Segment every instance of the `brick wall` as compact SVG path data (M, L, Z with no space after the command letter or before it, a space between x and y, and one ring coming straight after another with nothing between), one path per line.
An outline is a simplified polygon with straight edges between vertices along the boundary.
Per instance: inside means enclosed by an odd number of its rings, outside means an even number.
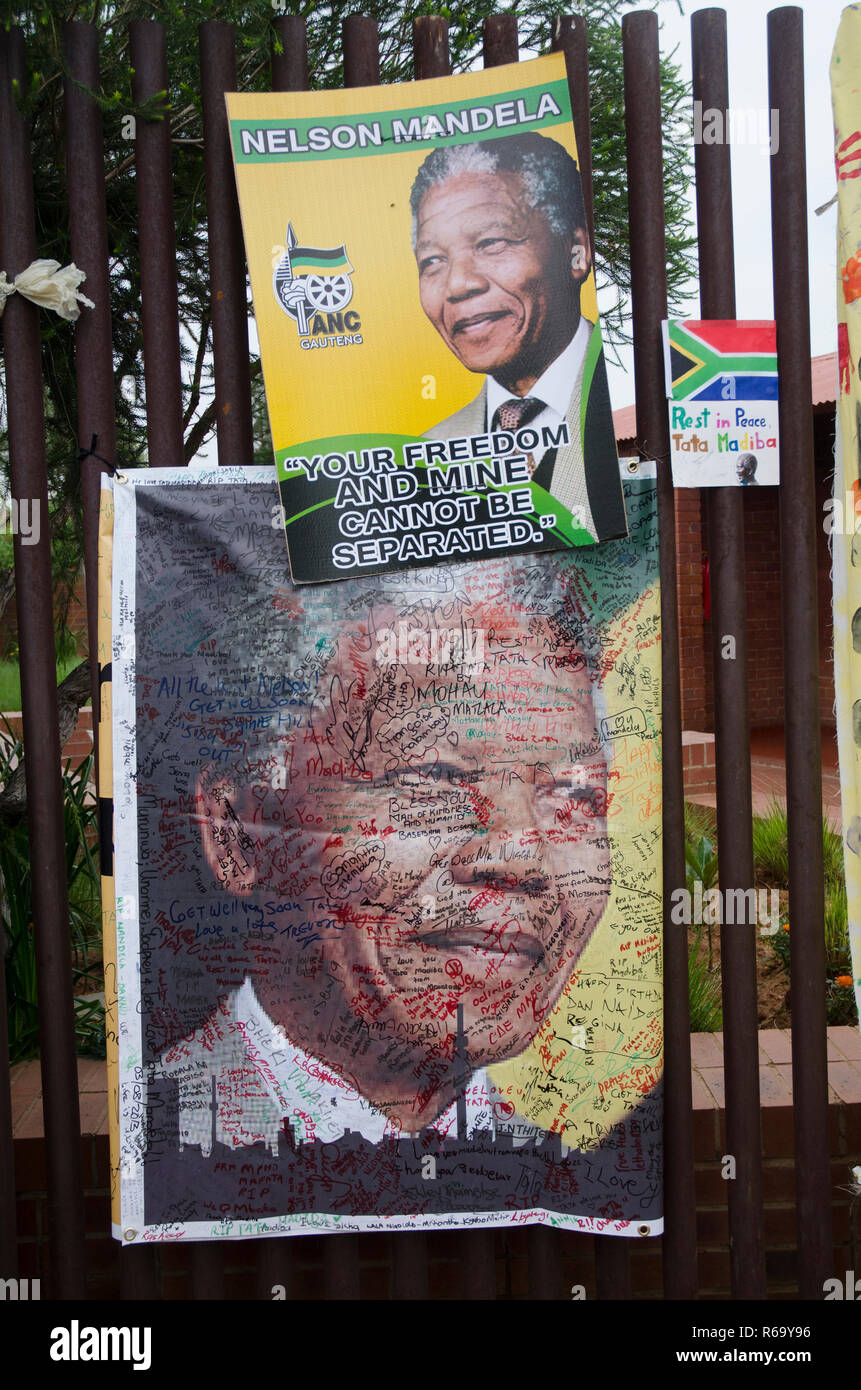
M747 598L748 682L751 728L763 728L784 723L784 704L778 488L744 488L744 549ZM711 655L711 623L704 618L701 570L702 551L713 549L708 540L706 511L696 490L675 489L678 590L681 664L682 725L687 730L714 730L714 703ZM816 557L818 605L820 718L824 725L834 725L833 634L831 600L831 558L825 529L818 524ZM833 479L834 419L827 412L814 417L816 521L824 518L824 503L831 494Z
M681 678L682 729L699 730L712 728L709 716L710 684L710 661L703 656L707 635L703 614L703 580L702 573L703 543L700 492L694 489L676 489L675 494L678 601Z
M93 751L92 712L90 708L84 708L79 711L77 727L64 746L61 754L63 761L69 759L74 770ZM20 712L14 712L4 715L14 734L20 737L22 725L22 717Z
M781 612L780 540L778 518L778 489L770 487L743 489L745 558L747 601L748 689L751 727L760 727L783 724L784 719L784 692Z
M683 783L686 798L696 797L697 793L713 794L715 790L716 769L715 764L715 734L690 731L683 731L682 738Z
M69 630L78 636L78 650L83 656L87 650L87 624L85 578L82 570L75 587L66 620ZM7 606L0 619L0 658L4 657L8 652L17 646L17 609L14 599Z

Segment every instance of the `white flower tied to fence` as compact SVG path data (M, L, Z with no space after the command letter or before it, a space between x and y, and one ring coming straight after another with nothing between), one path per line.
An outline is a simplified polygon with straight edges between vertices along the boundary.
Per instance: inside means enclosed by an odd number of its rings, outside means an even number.
M81 305L91 308L95 307L94 303L79 291L79 286L86 278L86 274L72 263L61 268L59 261L49 259L36 259L10 283L5 272L0 272L0 318L5 308L6 299L17 292L35 304L52 310L65 320L74 322L79 318Z

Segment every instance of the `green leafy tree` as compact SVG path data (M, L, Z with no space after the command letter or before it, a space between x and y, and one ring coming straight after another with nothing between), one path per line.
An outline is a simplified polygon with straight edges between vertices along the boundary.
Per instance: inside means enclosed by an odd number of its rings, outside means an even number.
M286 3L279 11L267 0L211 0L207 3L133 0L40 0L37 6L0 0L3 23L20 25L26 33L30 78L19 100L33 127L38 254L66 263L71 259L62 112L63 104L62 22L71 18L96 23L100 32L101 90L96 94L103 112L119 459L125 466L146 461L145 399L140 324L140 289L132 116L144 114L132 103L128 24L132 18L151 18L165 25L170 68L169 113L172 136L179 306L182 335L185 456L190 460L215 433L206 241L206 215L198 61L198 25L205 19L229 20L236 28L238 84L242 90L266 90L270 80L270 55L278 12L305 16L312 88L342 86L341 24L357 8L379 22L382 81L406 81L412 77L412 19L419 13L441 13L449 19L452 68L463 72L480 58L482 21L493 12L517 14L521 49L534 53L548 51L553 18L574 8L585 15L588 26L598 285L612 287L616 299L603 319L608 346L628 340L625 313L630 281L620 15L629 8L628 0L579 0L575 5L476 0L468 4L406 6L380 2ZM46 313L40 316L46 411L49 481L58 596L58 631L67 640L65 613L82 551L72 328ZM685 194L690 180L688 94L676 65L662 62L667 261L671 308L679 304L693 270ZM252 363L256 459L271 458L259 363ZM0 552L0 616L14 589ZM6 439L0 417L0 475L7 466Z

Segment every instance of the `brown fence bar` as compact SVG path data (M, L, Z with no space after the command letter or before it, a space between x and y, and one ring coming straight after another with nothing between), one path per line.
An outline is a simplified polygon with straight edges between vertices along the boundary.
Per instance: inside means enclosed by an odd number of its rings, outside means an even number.
M64 84L65 149L72 261L86 273L85 289L96 308L81 315L75 327L75 348L79 446L88 449L95 434L97 452L112 463L116 463L116 436L110 291L102 120L97 101L87 92L99 90L98 30L93 25L77 22L62 25L63 57L67 75ZM93 740L97 750L99 694L97 651L98 604L97 571L99 496L101 463L91 456L81 464L84 528L88 647L91 657L91 686L93 697Z
M309 85L306 22L304 17L281 15L274 20L273 29L281 48L280 53L273 42L271 60L272 90L277 91L306 91Z
M654 12L638 12L622 18L630 224L637 436L641 457L657 459L662 638L664 971L665 1069L664 1089L665 1229L663 1240L665 1298L692 1299L697 1286L687 935L670 922L670 892L685 885L684 818L674 502L669 457L669 426L665 394L660 323L667 315L667 303L658 22Z
M427 1273L428 1261L427 1238L424 1232L402 1232L391 1235L392 1298L419 1300L427 1297ZM439 16L424 16L413 20L413 41L414 75L416 80L444 76L450 73L447 20Z
M517 18L514 14L489 16L483 23L483 64L485 68L517 62L519 57Z
M147 410L148 460L151 466L175 467L184 465L181 379L170 125L167 97L156 104L157 116L136 118L135 164L139 231L143 340ZM162 24L134 19L129 25L133 99L136 107L168 91L165 33Z
M744 545L744 491L737 487L703 488L707 526L712 608L712 659L715 713L719 879L724 903L730 890L754 888ZM727 1182L732 1290L736 1298L761 1299L766 1296L765 1251L763 1223L756 962L756 920L749 924L721 924L724 1072L726 1091L726 1151L736 1159L735 1179ZM736 318L730 143L700 144L695 149L701 314L706 319ZM706 109L729 110L725 10L708 8L692 15L693 97ZM725 660L724 639L729 634L735 641L733 656Z
M206 181L207 219L218 454L219 465L243 466L252 463L254 450L249 365L248 327L244 248L224 95L237 89L234 31L232 25L218 21L206 21L199 27L199 44Z
M591 143L590 81L586 22L583 16L556 16L553 21L551 47L554 52L562 52L565 56L570 100L577 144L578 166L580 172L584 204L587 218L589 236L594 258L595 237L592 158Z
M16 1278L18 1273L17 1240L17 1225L10 1069L8 1046L8 1021L5 970L0 972L0 1267L3 1278Z
M442 16L430 15L413 19L413 36L414 76L416 80L449 75L451 71L449 57L448 20Z
M342 38L344 62L344 85L348 88L379 85L380 75L378 24L374 19L356 14L347 17L342 24Z
M88 23L70 22L63 25L62 37L64 62L67 75L64 87L65 146L72 260L86 272L85 288L96 307L82 314L75 327L76 377L79 445L88 449L95 434L97 454L116 463L116 438L110 284L109 273L102 118L96 99L89 93L99 91L98 29ZM101 462L91 457L81 464L83 501L88 638L93 696L93 741L98 766L98 713L100 701L98 662L98 597L97 574L98 518ZM135 1300L157 1296L157 1250L131 1246L120 1253L121 1296Z
M558 16L553 20L552 49L565 55L566 66L584 203L593 258L595 253L593 187L591 145L590 88L586 22L581 16ZM621 1299L630 1297L630 1261L627 1241L612 1237L596 1236L594 1240L594 1256L598 1296L603 1299Z
M272 84L275 91L305 91L309 87L306 24L303 18L295 16L279 16L274 26L283 51L272 55ZM360 1298L360 1285L358 1236L346 1233L327 1236L323 1241L322 1252L325 1295L327 1299L351 1301ZM348 67L357 85L374 78L365 76L378 70L378 59L373 51L376 46L376 24L371 32L368 21L356 16L345 22L343 29L345 73ZM265 1242L276 1248L266 1255L267 1266L278 1269L282 1276L276 1282L284 1283L288 1293L292 1282L300 1283L297 1267L297 1254L288 1237Z
M819 715L816 545L819 520L816 512L811 394L802 10L784 6L768 15L769 103L778 114L779 145L771 157L772 254L779 379L779 417L781 446L780 533L789 853L793 1084L800 1294L804 1298L822 1298L824 1279L832 1275L825 992L824 895Z
M54 1298L84 1297L86 1283L80 1134L62 786L61 781L52 580L39 315L42 311L16 294L7 305L3 322L12 496L38 507L41 534L38 543L24 546L16 534L14 544L33 915L39 998L39 1031L48 1176L50 1283ZM12 280L37 257L29 128L16 106L12 83L27 90L24 38L20 28L0 32L0 265Z

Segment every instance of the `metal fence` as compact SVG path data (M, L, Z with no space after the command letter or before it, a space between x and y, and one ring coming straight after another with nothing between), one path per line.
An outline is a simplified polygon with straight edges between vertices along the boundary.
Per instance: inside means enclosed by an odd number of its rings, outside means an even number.
M788 6L768 15L769 99L779 114L780 148L771 158L773 257L780 386L781 473L780 516L787 742L794 1107L800 1295L818 1298L831 1268L831 1201L828 1145L816 576L816 544L807 270L802 11ZM85 1297L86 1265L64 849L49 535L45 527L38 545L15 544L15 554L49 1203L51 1297ZM663 645L664 904L685 879L681 721L674 510L660 325L667 308L658 21L646 10L623 19L637 433L641 456L658 459ZM66 159L72 253L96 305L76 323L78 436L84 450L96 434L99 454L117 461L102 122L89 91L100 88L97 30L85 22L64 25ZM223 99L236 85L235 35L230 25L212 21L200 25L200 50L219 464L245 465L253 452L244 253ZM753 886L742 492L727 488L708 490L721 889ZM183 464L182 406L169 121L138 118L135 143L149 457L165 467ZM736 1298L764 1298L765 1282L754 934L722 928L726 1144L738 1167L729 1191L732 1286ZM662 1246L665 1298L695 1298L697 1287L687 941L665 908L665 1233ZM17 295L7 304L3 326L13 496L48 503L38 309ZM12 279L37 256L29 132L12 87L26 90L26 52L21 30L0 31L0 265ZM729 146L698 144L695 152L702 317L735 317ZM592 198L586 28L583 18L561 17L554 24L553 47L565 52L590 229ZM693 17L694 98L721 110L728 108L726 13L713 8ZM4 1052L0 1076L0 1265L6 1278L17 1269L9 1067ZM130 28L134 102L144 104L169 88L165 36L160 24L135 19ZM527 1232L530 1296L562 1298L566 1235L543 1226ZM428 1288L427 1237L419 1233L388 1237L394 1297L423 1298ZM272 54L273 90L308 88L305 20L283 16L274 22L283 50ZM379 83L377 25L353 15L342 28L346 86ZM90 457L82 466L90 652L97 651L96 554L100 463ZM456 1234L464 1297L495 1296L493 1232ZM339 1234L323 1241L324 1288L331 1299L359 1296L359 1237ZM595 1288L602 1299L631 1296L628 1242L594 1236ZM283 1237L256 1243L258 1288L302 1286L295 1243ZM449 73L447 20L423 16L413 25L415 78ZM132 1248L119 1253L124 1298L158 1297L156 1251ZM223 1246L191 1245L193 1296L209 1299L223 1294ZM492 17L484 26L484 63L489 66L518 60L516 18ZM737 660L719 659L723 635L735 636ZM5 1033L5 1002L0 984L0 1032ZM94 661L94 710L100 694Z

